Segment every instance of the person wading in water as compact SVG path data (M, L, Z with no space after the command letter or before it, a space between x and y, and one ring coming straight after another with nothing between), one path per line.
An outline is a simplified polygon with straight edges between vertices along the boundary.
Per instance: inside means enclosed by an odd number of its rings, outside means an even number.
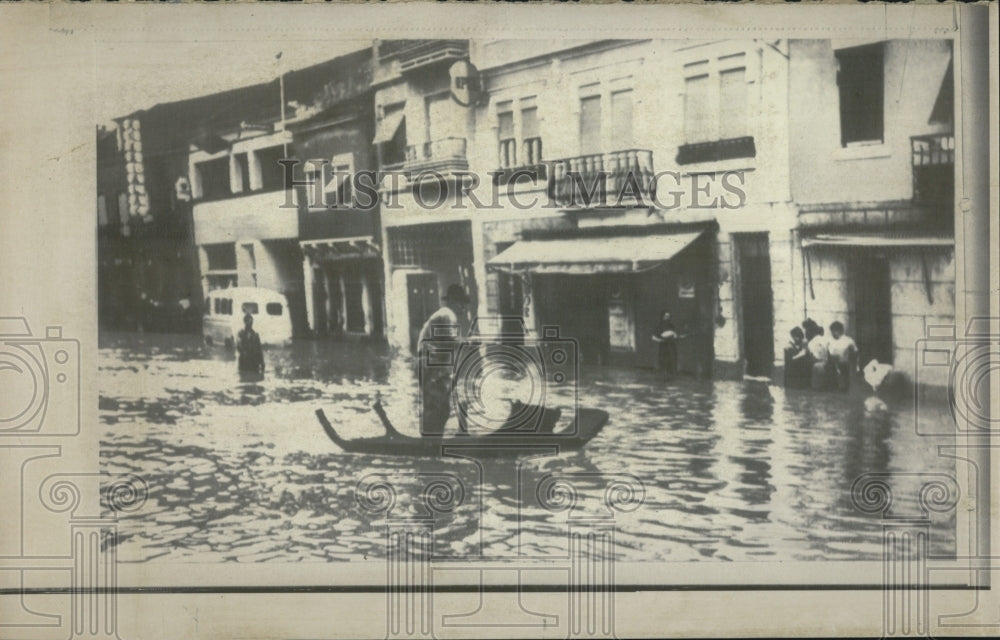
M439 356L435 356L434 351L456 349L461 336L459 317L463 315L469 303L469 297L460 285L454 284L449 286L441 307L429 317L423 326L418 338L417 349L422 408L421 419L421 434L426 437L442 437L445 425L450 415L450 399L452 388L452 374L451 359L446 363L438 362Z
M241 374L255 374L262 375L264 371L264 362L260 337L258 333L253 329L253 317L248 312L244 317L244 328L238 334L236 347L238 354L238 369Z

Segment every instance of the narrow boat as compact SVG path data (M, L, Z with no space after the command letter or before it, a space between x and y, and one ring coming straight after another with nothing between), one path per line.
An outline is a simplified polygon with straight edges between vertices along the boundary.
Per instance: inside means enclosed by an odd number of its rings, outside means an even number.
M561 415L559 410L542 409L542 419L534 421L532 428L524 428L523 419L510 418L504 426L485 435L458 434L439 438L406 436L397 431L388 419L379 401L373 407L386 430L386 434L378 437L351 439L342 438L330 423L322 409L317 409L315 413L327 436L345 452L385 455L426 456L440 456L444 451L443 447L482 448L488 451L492 450L492 455L504 457L530 453L538 447L556 447L559 452L578 450L598 434L608 420L609 414L603 410L582 408L577 410L575 419L569 426L559 431L553 430ZM512 409L511 416L524 415L522 406L516 412Z

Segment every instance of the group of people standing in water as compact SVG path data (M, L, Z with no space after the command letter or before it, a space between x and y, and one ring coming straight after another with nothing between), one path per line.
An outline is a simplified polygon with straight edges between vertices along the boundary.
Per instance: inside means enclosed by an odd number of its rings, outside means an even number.
M819 390L838 390L844 392L849 390L853 374L858 368L857 346L852 338L846 335L843 323L834 320L829 326L829 337L821 326L811 319L806 319L801 326L794 327L790 332L790 341L784 352L786 387L811 388Z

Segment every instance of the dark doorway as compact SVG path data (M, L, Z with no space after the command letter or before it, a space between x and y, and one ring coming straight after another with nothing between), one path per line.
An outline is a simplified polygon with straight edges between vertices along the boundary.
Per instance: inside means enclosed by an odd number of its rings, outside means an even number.
M534 300L541 325L558 327L560 337L576 340L579 362L586 364L607 364L609 359L608 308L608 284L606 279L599 276L545 275L534 278Z
M769 376L774 362L774 353L772 289L768 234L764 233L734 236L739 262L741 297L742 339L744 356L746 365L745 374L752 376Z
M436 274L431 273L427 274L407 274L407 283L409 318L410 342L411 352L415 353L420 332L425 322L440 306L440 297L438 293L438 283Z
M498 309L502 319L501 334L505 343L520 344L524 341L523 333L525 328L523 320L524 310L524 291L521 276L517 274L499 273L497 277L498 293Z
M858 362L863 368L872 358L884 363L893 363L891 292L891 284L888 258L884 255L866 252L857 254L851 254L849 260L854 266L854 308L856 325L854 338L858 347Z

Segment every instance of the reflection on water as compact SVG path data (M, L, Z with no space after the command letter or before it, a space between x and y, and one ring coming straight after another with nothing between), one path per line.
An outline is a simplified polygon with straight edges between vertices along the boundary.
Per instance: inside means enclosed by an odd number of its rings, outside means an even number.
M954 472L953 464L935 453L943 439L915 436L912 405L892 403L886 412L865 410L863 395L822 394L806 390L789 391L757 382L670 380L645 370L584 369L579 385L579 405L608 410L612 420L583 450L554 456L484 462L345 454L326 438L312 413L319 406L346 437L378 435L382 430L369 407L377 392L382 394L388 415L404 433L416 435L415 379L409 360L393 360L386 347L309 340L266 352L267 372L263 380L239 382L233 353L203 347L191 337L105 335L100 353L100 416L105 428L100 454L106 472L140 474L150 486L148 503L138 512L124 516L119 554L122 560L240 561L339 561L384 555L385 536L378 517L362 509L355 498L356 483L373 472L391 479L398 491L394 515L421 514L421 490L429 476L456 477L464 497L460 505L435 520L435 554L451 557L565 554L567 517L601 510L609 477L628 473L642 480L645 500L638 509L616 514L618 556L622 561L880 559L881 528L877 518L855 510L849 488L859 475L869 472ZM954 554L954 516L934 514L931 553ZM574 509L556 510L539 487L553 487L568 478L577 490ZM901 513L916 510L916 481L897 490L895 506ZM566 388L547 391L548 406L571 407L571 393ZM944 422L949 417L943 405L921 419Z

